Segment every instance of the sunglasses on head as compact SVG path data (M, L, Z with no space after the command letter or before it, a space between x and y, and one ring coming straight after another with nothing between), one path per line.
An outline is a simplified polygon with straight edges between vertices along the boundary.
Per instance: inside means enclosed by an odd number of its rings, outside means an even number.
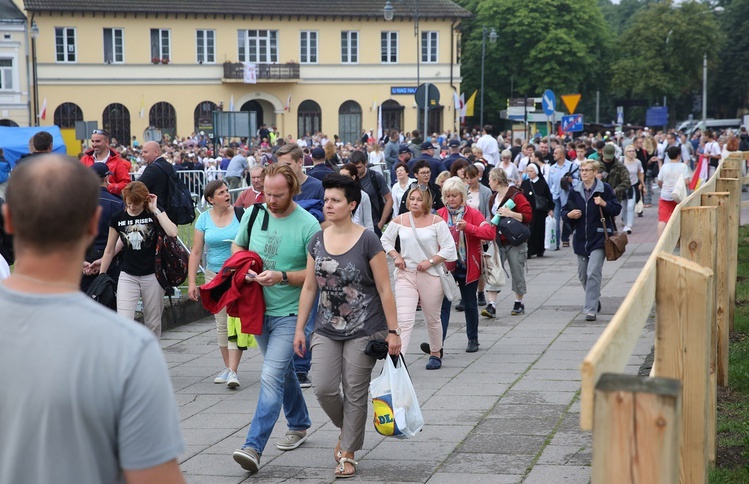
M92 132L92 134L104 135L105 137L109 138L109 135L105 130L101 129L94 129Z

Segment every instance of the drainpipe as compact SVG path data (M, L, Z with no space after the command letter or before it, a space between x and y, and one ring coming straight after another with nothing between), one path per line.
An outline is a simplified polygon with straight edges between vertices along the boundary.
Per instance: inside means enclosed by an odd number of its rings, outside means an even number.
M25 40L24 44L25 48L27 79L27 99L28 123L29 126L33 126L33 115L31 106L32 98L32 93L31 64L29 48L29 44L31 41L30 26L33 22L35 14L32 14L31 21L29 22L25 22L24 29Z
M459 19L454 19L451 25L451 40L450 44L451 48L450 59L450 85L454 93L459 94L455 85L454 84L454 78L453 71L455 48L454 43L455 31L455 27ZM459 130L459 127L456 128L457 113L454 112L453 123L453 131ZM454 111L459 107L456 106Z

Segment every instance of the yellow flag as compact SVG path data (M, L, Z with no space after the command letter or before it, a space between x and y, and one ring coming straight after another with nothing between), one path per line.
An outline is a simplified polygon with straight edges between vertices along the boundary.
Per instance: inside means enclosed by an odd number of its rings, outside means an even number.
M474 107L475 103L476 95L478 91L476 90L470 97L466 103L465 108L465 116L468 117L474 116Z

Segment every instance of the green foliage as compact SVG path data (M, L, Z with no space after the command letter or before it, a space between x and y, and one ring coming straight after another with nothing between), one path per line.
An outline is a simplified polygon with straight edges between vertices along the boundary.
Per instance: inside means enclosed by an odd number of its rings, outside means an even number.
M721 26L726 36L726 41L718 52L720 63L717 75L713 77L715 89L711 98L722 101L722 112L725 117L736 117L738 110L749 108L749 101L747 97L749 93L749 27L747 21L749 17L749 0L732 0L725 3L725 13L721 15Z

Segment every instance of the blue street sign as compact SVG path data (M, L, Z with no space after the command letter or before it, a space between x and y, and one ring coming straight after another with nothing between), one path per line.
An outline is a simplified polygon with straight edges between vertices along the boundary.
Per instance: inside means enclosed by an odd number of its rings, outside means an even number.
M646 124L649 126L666 126L668 123L668 107L649 107L646 112Z
M562 117L561 125L564 132L579 132L583 131L583 114L574 114L572 115L567 115Z
M555 95L552 90L547 89L543 94L542 99L542 104L544 113L548 116L552 116L554 114L556 106L556 100Z

